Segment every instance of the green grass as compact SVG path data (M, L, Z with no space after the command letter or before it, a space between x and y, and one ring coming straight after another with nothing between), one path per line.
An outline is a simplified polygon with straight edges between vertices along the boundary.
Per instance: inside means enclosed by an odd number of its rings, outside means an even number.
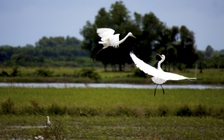
M167 94L162 94L162 90L158 89L155 98L153 94L154 89L131 89L109 88L8 88L4 88L0 87L0 101L1 105L0 116L0 139L21 138L32 139L37 135L42 135L47 139L58 139L62 138L71 139L131 139L135 140L140 139L199 139L224 139L224 106L223 104L224 94L224 89L207 89L203 90L189 89L165 89ZM46 115L49 115L53 126L43 128L38 128L35 126L45 126ZM10 108L9 102L15 104L8 113L3 111L2 104ZM34 127L27 128L29 125Z
M11 116L0 116L0 118L6 120L4 121L8 123L1 123L0 126L1 129L0 134L0 139L6 138L8 139L13 137L16 138L34 138L34 136L41 135L49 139L59 139L61 138L72 139L129 139L133 140L144 139L148 140L155 139L180 139L184 140L190 139L199 140L204 139L206 140L215 139L219 140L224 138L224 123L223 119L219 119L208 117L203 118L195 117L147 117L142 118L130 117L82 117L60 116L50 116L52 126L44 128L35 128L35 126L41 126L45 125L46 116L25 116L21 117L15 116L9 115ZM33 126L33 128L26 129L26 126ZM24 126L15 128L14 126Z
M0 101L7 103L6 99L11 99L15 106L14 110L15 114L21 114L25 113L32 114L38 113L36 109L40 109L40 114L62 114L99 116L119 116L123 115L128 116L151 116L184 115L185 112L180 111L189 111L190 115L192 116L203 115L201 116L223 115L224 109L223 101L224 95L224 89L208 89L204 90L192 89L166 89L166 94L162 95L162 90L158 89L157 94L154 98L153 89L136 89L102 88L32 88L0 88ZM199 112L202 111L202 114Z
M95 68L95 71L101 76L101 80L100 81L96 81L92 79L79 77L79 78L73 76L75 72L79 71L83 68L61 67L53 67L47 68L51 71L53 71L53 75L50 77L42 77L36 76L33 74L38 68L39 67L33 68L18 67L21 75L16 77L0 77L0 82L26 82L24 83L31 82L59 82L76 83L80 82L91 83L97 82L106 83L133 83L150 84L152 83L151 78L149 75L148 78L143 78L135 77L131 76L134 74L133 71L134 70L129 67L123 72L115 72L109 71L105 72L103 68ZM187 80L177 81L171 82L173 81L169 81L165 84L208 84L223 85L224 83L224 73L222 69L206 69L201 73L197 72L197 80L193 80L191 81ZM179 74L190 77L194 77L195 73L194 69L187 69L189 70L181 71L170 71ZM2 70L6 71L8 74L12 73L12 68L6 67L1 67L0 70L0 74Z

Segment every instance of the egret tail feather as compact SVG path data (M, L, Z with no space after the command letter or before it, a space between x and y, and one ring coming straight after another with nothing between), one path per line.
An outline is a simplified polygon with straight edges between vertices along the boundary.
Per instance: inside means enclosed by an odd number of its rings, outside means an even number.
M198 79L195 77L193 78L187 78L189 81Z

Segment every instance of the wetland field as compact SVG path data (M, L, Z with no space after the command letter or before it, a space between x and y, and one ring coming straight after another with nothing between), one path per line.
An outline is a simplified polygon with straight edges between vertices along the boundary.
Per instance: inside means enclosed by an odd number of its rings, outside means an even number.
M190 139L199 140L224 139L224 88L217 88L195 89L184 88L174 89L165 87L165 95L159 86L155 97L153 88L108 88L87 87L92 83L107 83L140 84L146 85L152 84L151 77L143 78L134 76L135 70L130 68L122 72L105 71L101 68L29 68L21 67L15 68L5 67L1 67L0 82L7 85L19 83L19 84L34 83L72 83L84 83L85 87L65 87L61 88L47 87L18 87L6 86L0 87L0 139L35 139L35 137L40 135L47 139L65 140L74 139L86 140L87 139L113 139L154 140L186 140ZM186 80L176 82L168 81L166 85L178 84L183 85L201 85L224 86L224 73L222 69L206 69L201 73L197 72L193 69L182 71L172 71L172 72L191 77L197 76L197 80L190 81ZM46 125L47 116L50 116L51 125Z
M113 88L36 88L14 87L0 87L0 101L1 105L0 112L0 139L34 139L34 136L41 135L46 139L150 139L224 139L224 106L223 102L224 96L224 89L165 89L166 93L163 95L161 88L157 89L157 93L154 97L154 89L135 89ZM50 116L51 126L46 125L46 116Z

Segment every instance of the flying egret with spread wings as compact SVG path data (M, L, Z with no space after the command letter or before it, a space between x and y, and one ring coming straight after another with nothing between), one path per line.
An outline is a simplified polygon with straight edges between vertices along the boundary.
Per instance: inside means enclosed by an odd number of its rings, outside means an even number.
M130 32L121 40L119 40L119 35L121 34L114 34L115 32L116 31L110 28L98 28L97 31L97 35L98 34L100 38L101 36L101 41L99 41L99 44L102 44L104 46L100 51L99 50L97 54L102 50L106 48L111 46L112 47L116 48L119 47L119 44L123 43L129 36L135 38L137 38Z
M197 79L195 78L190 78L180 75L173 73L168 72L164 72L161 68L161 64L165 59L165 55L161 54L163 55L158 54L161 58L162 59L158 62L157 69L156 68L149 65L144 62L137 57L136 56L133 52L130 52L130 55L136 66L137 67L145 73L154 77L151 78L154 83L157 84L155 89L154 92L154 97L156 93L157 86L160 85L163 91L163 95L165 93L163 88L162 85L164 83L169 80L182 80L186 79L190 80L193 79Z

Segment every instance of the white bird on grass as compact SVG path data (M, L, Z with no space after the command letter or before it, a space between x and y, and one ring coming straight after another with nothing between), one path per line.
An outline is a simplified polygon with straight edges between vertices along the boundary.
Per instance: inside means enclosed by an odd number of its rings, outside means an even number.
M104 49L110 46L115 48L119 47L119 43L120 44L126 40L129 36L135 38L137 38L130 32L121 40L119 40L119 35L121 34L114 34L115 32L116 31L110 28L98 28L97 30L97 34L101 37L101 41L99 41L99 44L103 44L104 47L99 51L98 51L97 55L102 49Z
M47 125L51 125L51 123L49 119L49 116L47 116Z
M163 88L162 85L164 83L169 80L182 80L186 79L190 80L193 79L197 79L195 78L190 78L180 75L173 73L168 72L164 72L161 68L161 64L165 59L165 55L161 54L163 55L158 54L161 58L162 59L158 62L157 69L156 68L149 65L144 62L137 57L136 56L133 52L130 52L130 55L136 66L137 67L145 73L154 77L151 78L154 83L157 84L155 89L154 92L154 97L156 93L157 86L160 85L163 91L163 95L165 93Z
M33 137L38 140L44 140L44 137L40 135Z

